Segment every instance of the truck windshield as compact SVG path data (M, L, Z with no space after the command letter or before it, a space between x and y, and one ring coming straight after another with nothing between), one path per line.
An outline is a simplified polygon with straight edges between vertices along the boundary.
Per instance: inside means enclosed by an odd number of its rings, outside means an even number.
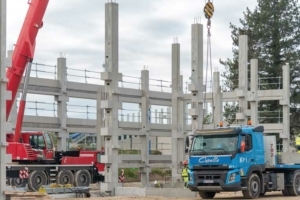
M191 154L195 155L216 154L232 154L232 153L237 151L237 147L238 135L234 134L235 135L227 135L221 134L223 135L206 135L196 136L193 140L193 141L191 149Z

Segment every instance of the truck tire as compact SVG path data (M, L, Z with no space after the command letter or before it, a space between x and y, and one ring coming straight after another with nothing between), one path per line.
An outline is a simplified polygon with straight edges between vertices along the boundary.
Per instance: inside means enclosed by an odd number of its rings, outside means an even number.
M199 196L203 199L213 199L216 193L217 192L211 192L203 191L199 191Z
M72 184L73 186L74 182L74 176L72 172L73 171L67 170L62 170L58 172L56 179L56 183L59 184L65 185L68 184Z
M288 189L290 196L299 196L300 194L300 170L299 172L298 170L294 172L291 177L292 183L293 185L288 187Z
M44 171L40 170L34 170L36 171L32 171L29 176L28 183L28 188L32 191L38 191L40 187L46 184L47 182L47 177Z
M88 170L79 170L75 172L74 185L74 186L78 187L79 186L89 186L91 182L91 176Z
M286 185L284 190L282 190L282 194L285 196L290 196L289 190L287 186Z
M10 185L13 186L17 187L18 188L27 186L26 185L26 181L25 183L24 179L18 178L11 178L10 181Z
M260 196L261 186L261 182L259 176L257 174L253 173L249 178L247 184L247 190L243 190L242 192L244 197L247 199L254 199L259 197Z

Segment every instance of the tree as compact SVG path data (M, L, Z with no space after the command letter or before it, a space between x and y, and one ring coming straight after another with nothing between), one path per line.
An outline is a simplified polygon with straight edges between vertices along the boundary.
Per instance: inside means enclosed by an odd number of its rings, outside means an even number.
M291 69L291 114L298 117L291 117L291 132L300 129L299 117L300 113L299 109L300 97L298 93L300 84L299 80L300 70L300 22L299 5L298 0L257 0L258 4L252 12L248 7L244 13L244 19L240 19L241 27L238 27L230 22L233 44L233 58L224 61L220 59L220 63L225 66L226 72L221 75L226 79L223 90L232 91L238 86L238 37L241 33L248 35L248 59L256 58L259 62L259 67L260 89L278 89L282 87L282 81L276 77L282 77L282 66L289 62ZM259 111L280 111L281 107L278 101L259 102ZM235 108L227 109L227 112L232 112ZM265 122L272 122L271 119L266 119Z

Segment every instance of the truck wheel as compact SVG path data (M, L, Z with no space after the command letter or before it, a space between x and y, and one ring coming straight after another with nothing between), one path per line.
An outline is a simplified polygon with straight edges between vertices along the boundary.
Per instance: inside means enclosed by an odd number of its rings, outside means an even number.
M288 187L286 185L284 190L282 190L282 194L285 196L290 196Z
M73 186L74 182L74 177L73 173L69 170L62 170L58 172L56 179L56 183L59 184L65 185L68 184L72 184Z
M38 170L34 170L36 171L32 171L29 176L28 183L28 188L33 191L38 191L41 186L45 185L47 181L47 177L44 171Z
M74 182L74 186L89 186L91 182L91 176L88 170L78 170L77 172L76 170Z
M216 193L214 192L199 191L199 196L203 199L213 199Z
M25 179L17 178L11 178L10 181L10 185L13 186L14 186L18 188L27 186L26 185L26 184L24 180Z
M244 197L248 199L254 199L259 197L261 189L261 182L259 176L257 174L253 173L250 177L247 184L247 190L243 190L242 192Z
M291 180L292 178L292 183L293 185L289 187L288 188L288 189L290 196L296 196L300 195L300 171L295 171L293 174Z

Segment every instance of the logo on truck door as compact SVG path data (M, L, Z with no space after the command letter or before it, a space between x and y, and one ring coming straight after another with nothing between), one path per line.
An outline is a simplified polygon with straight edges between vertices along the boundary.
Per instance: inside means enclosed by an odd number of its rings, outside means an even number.
M217 157L211 158L203 157L199 158L198 162L201 163L208 163L219 162L219 157L215 156Z

